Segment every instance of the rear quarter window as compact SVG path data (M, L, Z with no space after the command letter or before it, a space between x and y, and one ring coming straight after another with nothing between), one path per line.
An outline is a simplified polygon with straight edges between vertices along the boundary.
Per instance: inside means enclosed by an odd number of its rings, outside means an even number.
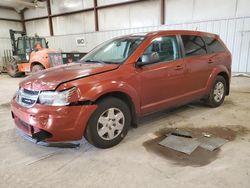
M221 43L215 38L209 37L203 37L203 41L204 40L206 44L208 49L208 53L213 53L224 52L225 50L225 49Z
M203 55L207 54L206 46L204 41L203 40L200 36L188 35L182 35L181 37L182 39L185 52L185 56L188 57L192 56Z

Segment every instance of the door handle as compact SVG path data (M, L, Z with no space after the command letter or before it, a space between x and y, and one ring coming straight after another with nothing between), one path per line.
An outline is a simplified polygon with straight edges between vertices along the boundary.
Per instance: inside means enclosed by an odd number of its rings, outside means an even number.
M177 65L175 68L175 70L180 70L184 68L182 65Z
M208 61L209 65L210 64L214 63L214 61L210 59Z

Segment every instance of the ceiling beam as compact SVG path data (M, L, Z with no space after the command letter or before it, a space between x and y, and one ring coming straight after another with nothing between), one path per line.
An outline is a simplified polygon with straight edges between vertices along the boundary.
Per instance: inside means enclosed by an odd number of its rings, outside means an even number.
M131 1L128 1L119 3L115 3L106 5L97 6L97 9L102 9L115 7L119 6L132 4L137 3L144 2L145 1L149 1L147 0L135 0Z
M15 19L4 18L0 18L0 20L5 21L19 22L21 22L21 20Z

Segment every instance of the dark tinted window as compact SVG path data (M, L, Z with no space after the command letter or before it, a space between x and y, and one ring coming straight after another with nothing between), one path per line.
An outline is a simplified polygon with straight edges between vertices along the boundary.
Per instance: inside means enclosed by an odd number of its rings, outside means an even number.
M157 56L155 63L162 62L166 62L175 60L179 58L180 56L179 50L176 37L174 36L168 36L164 37L159 37L153 40L153 41L147 48L144 52L142 58L141 56L142 61L152 55Z
M224 52L225 50L221 43L216 39L211 37L203 37L203 39L207 45L208 51L210 53L220 52Z
M204 42L201 37L197 36L191 36L193 35L187 36L189 35L183 35L182 38L185 51L185 55L188 56L203 55L207 53L206 48L206 46Z

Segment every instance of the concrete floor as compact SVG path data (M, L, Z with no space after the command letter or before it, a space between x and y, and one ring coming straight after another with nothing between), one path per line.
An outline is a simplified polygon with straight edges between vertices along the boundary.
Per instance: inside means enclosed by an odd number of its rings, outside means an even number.
M226 98L225 102L221 107L214 109L198 104L188 105L174 110L170 112L162 112L143 118L138 129L131 129L124 141L117 146L106 150L98 149L90 145L85 140L79 149L69 149L45 147L37 145L25 140L16 133L14 124L11 118L10 111L9 102L17 88L18 82L22 79L17 79L11 78L6 75L0 75L0 83L1 87L0 94L0 187L82 187L164 187L219 187L221 188L250 187L250 134L248 130L250 126L250 78L232 78L231 95ZM235 138L221 147L218 151L200 155L196 153L196 158L189 158L188 156L176 154L162 153L154 149L158 147L157 143L149 145L145 144L152 141L161 130L168 128L177 128L201 128L201 130L206 127L213 129L224 127L231 129L234 134ZM199 163L200 159L204 162Z

